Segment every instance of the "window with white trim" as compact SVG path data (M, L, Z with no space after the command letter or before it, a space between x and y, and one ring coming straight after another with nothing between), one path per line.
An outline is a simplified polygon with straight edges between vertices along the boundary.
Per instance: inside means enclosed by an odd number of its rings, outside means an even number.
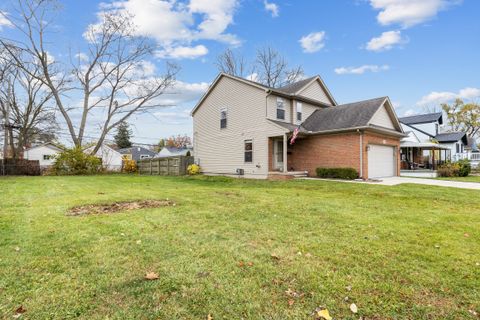
M220 128L223 129L227 127L227 110L228 109L224 108L220 110Z
M253 161L253 141L251 140L245 140L244 143L244 162L247 163L252 163Z
M297 122L301 122L302 120L302 111L303 107L301 102L297 102L296 105L296 118Z
M285 120L285 104L284 99L280 98L277 98L276 105L276 113L277 119L284 120Z

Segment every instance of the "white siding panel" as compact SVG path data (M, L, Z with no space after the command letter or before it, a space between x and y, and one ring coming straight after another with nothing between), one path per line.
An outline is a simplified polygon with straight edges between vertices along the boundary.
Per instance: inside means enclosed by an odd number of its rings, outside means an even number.
M195 159L201 167L203 172L209 174L235 174L237 168L244 169L246 177L265 178L268 173L268 137L282 135L285 130L267 121L266 114L272 111L267 111L267 100L272 106L276 105L276 97L266 97L266 91L223 76L202 104L193 115L194 135L194 153ZM244 163L244 140L253 140L253 163ZM227 125L226 129L220 129L220 112L222 108L227 108ZM286 106L286 113L290 116L289 110Z
M315 81L301 91L300 92L299 94L308 98L316 100L327 104L332 105L332 104L327 94L318 81Z
M26 151L24 155L24 158L30 160L37 160L39 161L39 165L43 167L53 165L54 161L55 161L54 157L58 155L59 151L47 146L39 146L26 150ZM47 156L51 156L51 158L46 160L44 159L44 155Z
M372 118L370 122L371 124L391 129L396 129L393 122L384 105L380 108L379 108Z
M269 95L267 98L267 118L274 120L279 121L290 123L292 123L292 115L293 117L292 110L292 102L290 99L282 98L284 100L285 110L285 120L277 119L277 96L273 95Z

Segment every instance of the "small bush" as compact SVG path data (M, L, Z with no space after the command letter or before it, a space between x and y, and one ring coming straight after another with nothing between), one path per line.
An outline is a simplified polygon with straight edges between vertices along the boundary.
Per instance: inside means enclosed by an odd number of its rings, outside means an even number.
M323 178L330 178L343 179L352 180L358 178L358 173L356 169L352 168L317 168L316 171L317 176Z
M464 159L457 162L459 169L458 175L461 177L465 177L469 175L471 171L471 166L470 162L466 159Z
M458 163L447 162L437 168L437 173L439 177L454 177L459 176L460 166Z
M137 172L137 166L135 160L129 159L124 159L123 162L122 171L126 173L133 173Z
M64 151L57 156L53 165L49 173L55 175L81 175L101 173L102 169L102 164L100 159L92 155L87 154L83 152L82 148L73 148Z
M199 166L196 164L192 164L187 167L187 173L190 175L196 175L200 173L200 166Z

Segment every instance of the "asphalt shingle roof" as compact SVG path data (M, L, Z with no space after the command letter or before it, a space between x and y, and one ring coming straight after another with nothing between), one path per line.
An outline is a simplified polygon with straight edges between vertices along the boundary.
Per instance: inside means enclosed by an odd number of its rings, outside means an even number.
M415 124L428 123L438 121L439 121L441 125L443 123L442 118L442 112L437 112L439 113L432 113L417 115L399 118L399 122L406 124Z
M317 77L315 76L313 77L307 78L288 85L278 88L276 90L289 94L295 94L315 78Z
M134 147L120 149L117 151L121 154L130 154L132 155L132 159L137 161L140 160L140 156L143 155L147 155L151 157L153 157L157 154L156 153L147 149L143 147L133 146Z
M383 104L386 98L387 97L382 97L373 99L357 102L330 107L317 110L303 122L302 126L306 131L317 132L341 129L345 129L359 127L367 126L369 122L375 113Z
M450 132L448 133L441 133L436 135L435 138L438 142L455 142L460 140L464 140L465 145L466 144L468 143L466 133L464 132Z

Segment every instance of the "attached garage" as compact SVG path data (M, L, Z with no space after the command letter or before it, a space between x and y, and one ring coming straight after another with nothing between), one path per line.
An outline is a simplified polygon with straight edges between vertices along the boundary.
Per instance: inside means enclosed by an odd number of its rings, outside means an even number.
M396 176L397 166L395 147L382 145L373 145L369 145L368 154L368 176L370 179L375 178L382 178L387 177Z

